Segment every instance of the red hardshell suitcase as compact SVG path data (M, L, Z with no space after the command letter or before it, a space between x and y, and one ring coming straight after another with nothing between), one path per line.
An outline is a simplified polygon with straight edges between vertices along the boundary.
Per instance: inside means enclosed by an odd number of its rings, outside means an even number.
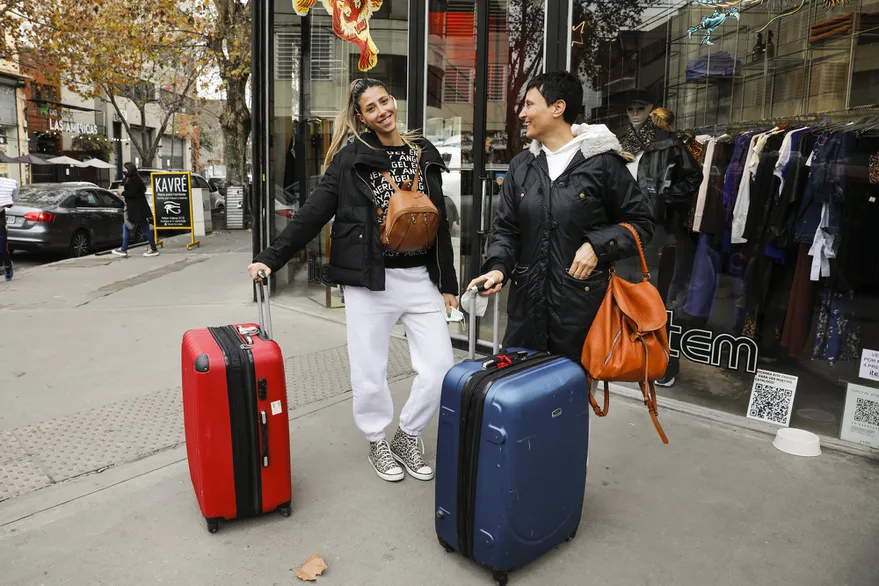
M182 345L182 381L186 446L192 482L199 505L210 532L215 534L221 520L255 516L277 510L287 517L291 512L291 474L289 428L286 398L285 368L280 347L272 340L267 285L265 280L258 283L258 304L261 326L251 323L189 330L184 335Z

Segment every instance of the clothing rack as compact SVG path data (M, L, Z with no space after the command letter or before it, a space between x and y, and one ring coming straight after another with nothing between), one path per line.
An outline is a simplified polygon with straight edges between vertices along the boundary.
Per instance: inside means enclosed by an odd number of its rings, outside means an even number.
M872 114L879 115L879 104L870 104L851 108L844 110L837 110L771 118L709 125L685 129L680 132L684 134L695 136L712 133L715 137L719 131L727 131L738 132L763 128L770 128L785 123L792 125L803 125L819 123L826 119L831 119L838 121L848 118L857 118Z

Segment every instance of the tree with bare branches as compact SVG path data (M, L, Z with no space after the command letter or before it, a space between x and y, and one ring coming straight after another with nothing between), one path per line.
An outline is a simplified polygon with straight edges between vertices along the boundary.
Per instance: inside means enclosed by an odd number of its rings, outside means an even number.
M76 0L30 1L20 0L5 16L18 20L19 25L9 29L17 52L27 52L51 81L63 84L85 99L103 99L112 105L145 164L153 162L160 141L173 114L184 110L191 102L198 78L204 68L204 51L181 31L195 22L193 15L182 11L177 0L94 0L87 2ZM127 117L127 105L129 101L139 112L139 130ZM159 121L156 134L149 136L147 121L148 113L154 113Z

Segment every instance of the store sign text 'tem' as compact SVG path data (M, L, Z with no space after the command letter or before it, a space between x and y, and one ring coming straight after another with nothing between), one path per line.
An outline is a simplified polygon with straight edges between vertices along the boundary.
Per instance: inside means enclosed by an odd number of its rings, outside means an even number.
M671 356L676 358L682 355L691 361L717 367L723 367L733 370L738 370L740 359L744 358L746 371L752 374L756 373L759 349L755 341L746 337L735 337L726 333L716 334L710 330L698 329L691 329L684 331L682 327L674 324L674 312L667 310L670 352ZM729 354L725 365L721 364L725 353Z

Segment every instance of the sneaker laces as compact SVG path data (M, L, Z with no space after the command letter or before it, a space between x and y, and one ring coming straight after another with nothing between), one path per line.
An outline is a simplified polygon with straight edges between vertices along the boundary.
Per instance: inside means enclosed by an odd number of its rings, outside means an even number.
M393 458L390 448L386 440L381 440L373 444L372 458L376 466L383 472L391 469L397 466L396 462Z
M406 435L405 437L406 451L405 456L413 469L417 470L427 465L423 459L424 445L423 440L420 436L416 437ZM419 441L421 445L419 449Z

